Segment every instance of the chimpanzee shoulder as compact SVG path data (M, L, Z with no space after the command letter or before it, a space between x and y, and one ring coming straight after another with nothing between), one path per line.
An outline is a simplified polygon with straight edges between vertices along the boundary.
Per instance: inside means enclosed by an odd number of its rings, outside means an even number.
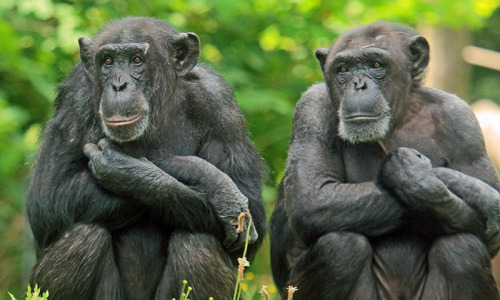
M234 129L245 130L243 114L234 98L233 91L229 85L219 74L204 66L197 67L190 71L182 83L182 87L185 93L184 99L186 107L186 112L189 118L207 126L216 126L211 129L225 128L230 131ZM235 129L231 126L237 126Z
M317 83L308 88L306 92L303 93L299 101L297 102L296 107L295 115L299 116L303 114L306 115L323 109L326 107L332 106L333 102L328 95L327 86L323 83Z
M438 134L448 141L444 143L440 145L461 148L460 160L478 158L484 151L484 140L482 136L480 127L472 109L467 102L456 95L434 88L421 87L417 97L414 98L414 102L421 101L425 101L424 108L430 114Z
M337 115L334 113L335 107L335 102L329 97L327 88L325 83L318 83L313 85L305 92L297 103L294 115L294 133L299 134L303 131L307 131L316 129L322 131L328 127L334 126Z

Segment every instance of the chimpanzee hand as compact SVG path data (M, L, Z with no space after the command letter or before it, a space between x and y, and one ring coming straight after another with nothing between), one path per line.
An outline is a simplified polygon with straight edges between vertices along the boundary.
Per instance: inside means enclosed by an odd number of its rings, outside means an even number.
M414 149L402 147L393 152L391 152L383 164L381 169L380 180L382 184L397 194L402 202L414 208L420 208L432 206L434 202L438 202L447 195L447 188L435 175L432 171L432 165L429 159Z
M231 252L235 251L244 247L245 243L248 226L248 220L245 218L241 232L237 232L238 224L238 217L223 216L218 218L222 221L224 226L225 238L223 243L226 248ZM257 241L258 236L257 232L253 223L252 222L250 229L248 243L252 244Z
M119 148L112 144L107 138L100 140L98 144L86 144L84 147L84 153L89 159L88 165L98 182L105 188L110 191L119 195L130 196L136 194L146 187L154 187L156 182L166 175L162 170L147 160L142 160L131 157L123 153Z
M245 244L246 237L248 226L248 220L245 218L241 232L237 232L238 222L238 217L241 212L249 213L248 204L248 199L240 193L241 197L233 194L234 197L225 198L211 197L209 199L211 206L214 210L218 218L224 226L225 238L223 244L231 252L243 248ZM253 222L250 227L248 243L251 244L257 241L258 235ZM221 194L215 194L218 196Z

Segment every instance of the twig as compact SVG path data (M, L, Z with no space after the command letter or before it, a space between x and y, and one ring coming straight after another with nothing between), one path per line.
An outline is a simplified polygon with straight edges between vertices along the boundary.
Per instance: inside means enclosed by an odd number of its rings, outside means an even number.
M378 144L385 155L387 156L388 154L386 147L384 145L381 140L377 140L377 144Z

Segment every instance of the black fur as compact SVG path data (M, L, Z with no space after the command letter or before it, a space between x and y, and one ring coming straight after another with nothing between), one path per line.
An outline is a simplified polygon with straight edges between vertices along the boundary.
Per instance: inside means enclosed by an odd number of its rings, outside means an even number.
M326 81L313 86L303 95L296 108L293 135L290 146L285 176L281 184L278 203L271 222L271 253L273 276L285 300L287 284L298 287L293 299L468 299L500 299L491 271L490 257L496 254L500 246L500 186L498 175L485 151L483 137L471 110L465 102L453 95L421 86L417 77L425 68L429 59L427 41L409 28L393 24L375 23L348 31L329 49L319 49L316 53ZM383 101L390 110L390 124L386 130L375 129L377 120L385 115ZM347 119L351 129L338 131L343 119ZM361 139L358 134L367 134Z
M261 200L261 185L265 170L263 162L249 138L242 115L226 82L219 76L206 68L195 65L198 58L198 39L193 33L179 33L165 22L149 18L127 18L107 25L92 41L87 38L80 39L82 61L59 87L54 116L44 130L43 139L31 177L27 207L30 223L36 240L38 259L29 281L49 291L51 299L169 299L179 297L182 280L186 279L193 288L190 299L230 299L235 282L234 268L244 242L244 233L236 234L236 218L240 212L250 212L253 220L248 258L253 258L263 238L266 218ZM118 74L114 83L119 85L102 96L113 77L107 81L100 69L101 60L93 57L100 47L111 44L124 45L144 56L145 74L127 80L128 67L117 63L113 68ZM137 108L137 102L149 106L147 128L140 134L131 134L134 125L117 126L129 140L117 139L113 130L104 131L107 125L103 118L113 116L113 108L120 118L129 118L127 114ZM104 116L100 110L101 101L111 101ZM114 60L127 59L127 54L117 54ZM125 103L134 103L128 111ZM129 80L124 86L120 81Z

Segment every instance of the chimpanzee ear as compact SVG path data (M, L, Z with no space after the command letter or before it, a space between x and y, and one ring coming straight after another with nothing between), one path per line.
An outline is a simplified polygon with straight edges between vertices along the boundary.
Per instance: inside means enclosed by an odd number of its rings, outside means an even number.
M78 38L78 40L80 48L80 57L86 73L88 73L86 74L92 78L93 78L92 69L93 64L94 62L94 58L92 55L92 51L93 41L89 38L85 36Z
M416 36L411 39L410 48L411 57L412 65L412 77L416 77L424 71L427 66L429 62L429 43L424 37L420 36Z
M197 35L193 33L181 33L176 36L171 44L174 58L174 65L176 69L177 77L181 77L185 75L197 64L199 57L200 50L199 43L199 39Z
M329 49L325 48L319 48L315 50L315 55L319 62L322 70L324 70L324 66L328 55L329 53Z

